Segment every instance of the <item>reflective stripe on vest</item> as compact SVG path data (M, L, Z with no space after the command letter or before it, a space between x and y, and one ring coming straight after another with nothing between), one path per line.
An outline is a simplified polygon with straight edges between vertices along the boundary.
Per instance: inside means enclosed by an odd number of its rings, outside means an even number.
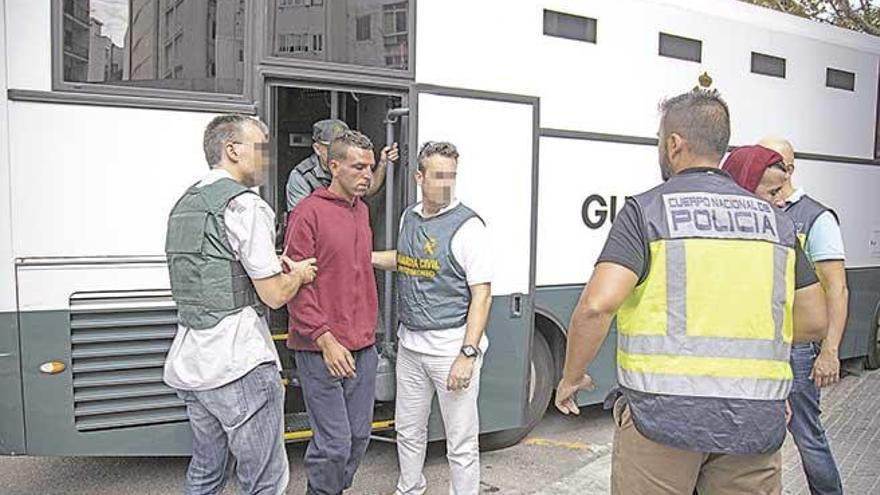
M667 184L633 199L647 225L650 271L618 311L618 378L623 387L656 394L771 400L785 399L793 376L788 361L793 331L792 304L794 293L795 234L792 223L767 203L747 194L724 175L701 173L674 177Z

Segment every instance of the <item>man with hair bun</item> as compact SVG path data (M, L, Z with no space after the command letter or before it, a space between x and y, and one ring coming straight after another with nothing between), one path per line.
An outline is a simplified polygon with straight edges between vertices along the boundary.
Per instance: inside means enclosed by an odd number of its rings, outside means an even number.
M661 102L658 138L659 165L665 183L628 199L613 224L608 239L570 320L563 377L556 391L556 405L564 414L577 413L576 392L594 387L586 367L595 358L616 315L618 338L617 364L619 388L610 395L616 427L612 459L611 490L613 494L781 494L781 446L785 436L785 402L793 379L788 360L792 343L820 339L826 330L822 291L798 243L794 223L779 210L737 185L719 166L730 139L729 107L715 90L696 89ZM814 311L799 312L794 301Z

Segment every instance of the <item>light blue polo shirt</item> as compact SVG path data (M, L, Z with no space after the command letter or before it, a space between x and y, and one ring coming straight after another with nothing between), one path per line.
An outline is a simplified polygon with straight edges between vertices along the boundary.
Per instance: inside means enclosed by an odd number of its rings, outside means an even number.
M815 221L807 234L807 239L805 249L806 253L813 263L834 260L845 260L845 253L841 230L836 218L830 211L825 211ZM796 203L806 194L803 188L799 188L785 201L789 203Z

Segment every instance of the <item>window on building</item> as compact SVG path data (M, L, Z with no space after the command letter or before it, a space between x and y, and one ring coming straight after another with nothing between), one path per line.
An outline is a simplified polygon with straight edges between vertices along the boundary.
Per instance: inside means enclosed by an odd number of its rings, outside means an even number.
M696 62L701 62L702 41L698 40L664 33L659 33L659 55L661 56Z
M387 67L392 68L400 68L405 66L407 62L407 56L403 54L398 54L396 55L389 55L385 57L385 63Z
M855 73L831 68L826 68L826 86L832 88L840 89L850 91L854 91L855 87Z
M276 43L273 54L280 57L307 60L309 64L319 65L323 62L338 64L347 64L368 67L379 67L400 71L409 70L409 53L412 35L410 20L414 0L350 0L335 2L317 0L305 1L306 9L287 8L286 0L274 0L270 5L270 23ZM300 33L309 33L308 51L291 49L291 44L282 42L282 38L291 32ZM386 63L390 58L394 64Z
M279 51L286 53L308 53L310 50L310 42L312 47L316 42L314 37L308 34L295 33L291 34L284 34L279 37Z
M407 17L408 9L407 2L401 2L397 3L383 5L383 14L384 36L390 36L405 35L407 32Z
M786 60L782 58L755 52L751 52L751 72L758 74L781 78L786 78Z
M158 95L167 94L150 90L194 91L204 93L242 94L245 67L241 64L245 41L244 30L234 26L244 25L245 0L203 1L196 2L172 0L158 3L158 7L145 7L145 1L115 0L92 1L84 0L64 0L52 3L60 23L58 35L61 46L56 52L62 59L55 85L68 90L98 90L139 95L148 94ZM205 53L209 54L210 61L205 60Z
M557 37L574 40L596 43L597 39L597 19L548 10L543 10L543 31L544 35Z
M365 41L371 39L371 19L370 15L365 15L361 16L358 16L356 20L356 41Z

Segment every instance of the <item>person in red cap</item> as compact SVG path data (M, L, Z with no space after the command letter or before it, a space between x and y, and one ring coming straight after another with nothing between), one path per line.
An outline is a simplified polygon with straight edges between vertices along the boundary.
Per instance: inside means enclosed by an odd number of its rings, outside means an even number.
M784 199L781 194L786 178L786 171L782 156L774 150L758 145L740 146L732 151L722 165L722 169L730 174L737 184L765 200L778 207L784 206Z
M761 142L780 151L759 145L736 148L722 166L738 184L785 211L795 223L800 242L820 279L825 296L829 326L826 340L792 345L790 362L794 377L792 389L789 396L790 412L789 428L801 457L811 494L843 494L840 476L820 418L820 387L837 381L839 376L838 348L845 326L848 295L844 262L843 246L837 216L831 209L810 198L798 203L805 193L795 196L790 180L795 155L789 142L777 139L766 139ZM825 230L817 229L814 238L832 239L817 247L809 242L809 233L823 215Z

